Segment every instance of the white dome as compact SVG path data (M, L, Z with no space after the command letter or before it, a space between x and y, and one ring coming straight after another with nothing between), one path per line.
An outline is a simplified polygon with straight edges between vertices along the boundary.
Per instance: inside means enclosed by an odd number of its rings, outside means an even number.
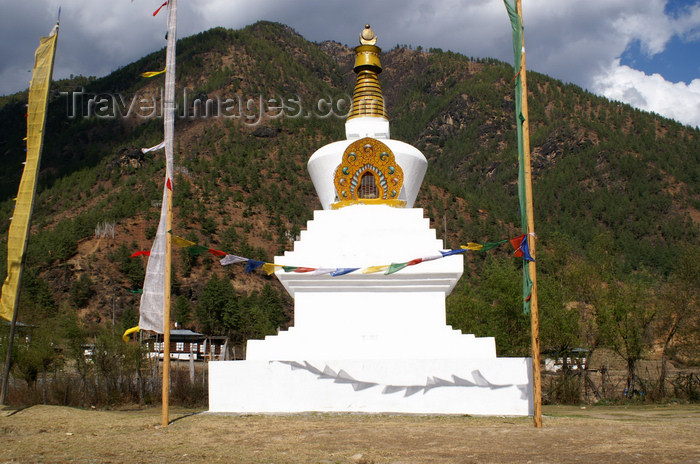
M351 119L346 122L346 134L347 140L335 142L322 147L315 152L308 161L308 169L323 209L331 209L331 204L337 201L334 180L335 171L341 162L344 151L354 141L364 137L370 137L380 140L393 152L397 164L402 168L404 175L403 187L399 195L398 199L406 202L406 208L412 208L423 180L427 167L427 161L424 155L415 147L400 141L390 139L389 123L387 119L376 117L359 117Z

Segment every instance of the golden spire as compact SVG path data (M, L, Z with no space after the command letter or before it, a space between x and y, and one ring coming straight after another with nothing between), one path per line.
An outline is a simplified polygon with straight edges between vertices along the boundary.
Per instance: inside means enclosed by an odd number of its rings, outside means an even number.
M356 57L354 71L358 76L353 95L353 103L348 119L365 116L387 118L384 102L378 75L382 70L379 56L381 49L376 46L377 36L370 28L368 23L360 35L360 45L355 48Z
M368 23L363 30L360 35L360 41L361 45L376 45L377 40L377 36L371 29Z

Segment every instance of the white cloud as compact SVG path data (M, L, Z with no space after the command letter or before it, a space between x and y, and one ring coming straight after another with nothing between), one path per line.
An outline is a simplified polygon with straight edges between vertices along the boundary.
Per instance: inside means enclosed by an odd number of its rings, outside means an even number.
M653 112L691 126L700 127L700 79L695 79L689 84L681 83L674 83L667 81L659 74L648 75L642 72L620 64L620 59L615 59L606 71L595 78L592 91L603 95L611 99L624 102L641 109Z
M697 84L672 84L657 76L646 76L615 64L629 46L639 40L643 51L650 55L662 52L674 35L687 41L700 40L700 1L667 16L664 11L667 0L588 0L584 2L541 0L528 0L524 5L528 68L661 114L670 115L667 106L686 121L696 121L697 105L693 105ZM178 35L182 37L215 27L240 28L262 19L281 22L292 27L311 41L334 40L353 46L364 23L369 22L378 34L381 48L388 49L399 43L443 48L476 57L491 57L512 62L510 28L502 0L445 0L438 2L423 0L357 0L353 2L342 0L258 0L251 2L224 0L185 0L178 3ZM62 25L57 54L55 76L60 79L71 74L104 75L164 46L165 10L154 19L151 14L163 0L107 1L63 0L34 0L27 2L0 0L0 95L26 88L38 37L49 32L58 7L62 5Z
M566 2L553 8L550 0L534 0L527 4L528 10L524 10L529 67L557 78L574 83L606 97L695 126L700 125L700 78L688 84L668 82L659 74L650 75L621 64L619 58L631 44L638 40L643 51L650 56L663 52L671 39L676 35L684 40L697 40L700 33L700 2L682 9L670 17L664 13L667 0L652 0L631 3L627 0L590 0L586 2Z
M682 39L691 41L700 40L700 3L696 3L695 5L685 8L677 17L674 17L674 23L675 31Z
M654 1L646 4L640 9L633 11L628 11L628 14L621 15L614 20L613 25L615 31L627 44L634 40L638 40L642 43L642 48L650 57L663 51L667 43L674 34L674 29L673 20L664 14L664 2Z

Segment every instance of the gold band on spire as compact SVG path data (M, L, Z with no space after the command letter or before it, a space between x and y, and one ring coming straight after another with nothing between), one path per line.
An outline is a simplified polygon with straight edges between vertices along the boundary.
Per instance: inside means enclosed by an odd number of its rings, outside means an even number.
M382 70L379 56L381 49L375 45L377 40L375 33L367 25L360 35L361 45L355 48L356 57L354 71L358 75L356 85L354 90L352 107L347 119L366 116L387 118L382 92L378 77Z

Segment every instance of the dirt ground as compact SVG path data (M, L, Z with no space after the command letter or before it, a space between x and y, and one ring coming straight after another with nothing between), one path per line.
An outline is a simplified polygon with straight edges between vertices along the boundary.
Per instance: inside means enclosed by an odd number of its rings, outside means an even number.
M53 406L35 406L24 409L5 409L0 411L0 462L37 462L126 463L135 462L202 463L206 462L253 463L514 463L700 463L700 405L666 405L662 406L632 406L544 407L544 428L535 429L530 418L344 414L249 415L212 415L193 410L171 409L169 427L160 427L160 408L113 410L84 410Z

